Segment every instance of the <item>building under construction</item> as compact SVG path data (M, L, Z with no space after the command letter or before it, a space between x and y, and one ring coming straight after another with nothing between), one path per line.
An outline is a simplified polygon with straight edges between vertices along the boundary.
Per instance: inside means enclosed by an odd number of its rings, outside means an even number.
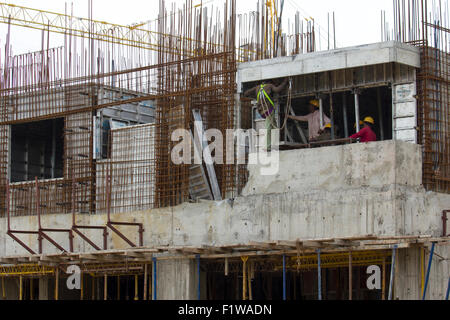
M195 5L190 0L180 9L167 10L164 1L160 1L158 20L145 25L121 26L88 19L45 11L0 3L0 20L11 28L19 26L42 30L42 51L16 56L12 55L8 37L1 68L0 113L0 299L40 300L155 300L159 299L292 300L337 300L448 299L450 283L450 247L447 223L450 206L450 73L448 12L426 0L394 1L394 31L382 26L383 42L318 52L314 20L304 23L297 13L290 35L281 30L282 6L275 1L257 1L257 12L237 16L235 0L227 0L219 11ZM277 174L261 175L267 163L253 164L249 159L261 154L262 136L232 142L235 148L223 150L223 158L234 159L239 148L245 150L242 162L207 162L219 154L208 147L210 141L194 139L212 128L226 136L227 130L258 130L264 124L252 99L243 97L243 91L270 80L278 84L287 78L290 86L273 97L279 134L278 149ZM331 120L332 140L310 142L306 123L289 120L287 115L306 115L309 100L320 100L320 108ZM174 163L170 155L179 142L173 132L179 128L188 132L193 154L204 154L203 163ZM350 138L366 115L374 118L378 142L362 143ZM80 286L71 290L65 285L75 266L80 270ZM64 39L63 47L49 48L49 37L58 32ZM367 285L373 272L381 278L373 286Z

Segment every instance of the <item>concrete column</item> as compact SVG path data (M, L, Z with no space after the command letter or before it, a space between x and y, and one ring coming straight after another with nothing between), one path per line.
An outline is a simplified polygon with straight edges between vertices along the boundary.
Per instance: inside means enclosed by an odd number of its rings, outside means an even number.
M49 300L49 281L48 277L44 276L43 276L39 278L39 300Z
M178 260L157 260L157 300L197 300L198 280L197 271L197 267L195 259L188 260L186 259Z

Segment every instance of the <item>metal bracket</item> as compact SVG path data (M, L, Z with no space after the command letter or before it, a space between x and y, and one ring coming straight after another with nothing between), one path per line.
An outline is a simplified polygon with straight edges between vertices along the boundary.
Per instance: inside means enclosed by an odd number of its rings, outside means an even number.
M72 186L72 227L71 229L73 233L75 233L95 249L99 251L102 249L94 243L86 236L78 229L104 230L103 231L103 249L107 251L107 234L108 236L107 227L105 226L80 226L76 224L75 207L75 182L73 179Z
M121 232L116 228L115 229L114 225L130 226L137 226L139 229L139 246L143 247L143 234L144 230L143 225L142 223L120 222L115 222L111 221L110 213L111 209L111 178L108 171L107 177L106 175L107 185L107 218L108 220L106 226L109 228L127 243L132 247L138 247Z

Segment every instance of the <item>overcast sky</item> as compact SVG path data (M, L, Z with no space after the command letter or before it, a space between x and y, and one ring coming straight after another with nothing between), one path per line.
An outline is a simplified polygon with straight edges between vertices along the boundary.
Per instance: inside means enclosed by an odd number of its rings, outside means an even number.
M283 19L292 18L298 9L303 16L312 16L321 26L321 37L326 39L327 21L327 14L334 11L336 16L336 35L338 46L344 47L348 46L378 42L380 41L380 10L387 10L386 16L390 16L392 9L392 0L308 0L285 0ZM157 18L159 0L128 0L124 1L112 0L94 0L93 19L127 25L150 20ZM17 5L64 13L66 1L69 7L73 1L75 16L88 17L88 0L75 0L71 1L57 0L5 0L5 2ZM18 54L40 50L41 44L39 32L12 26L12 42L14 54ZM237 8L239 13L249 12L256 9L257 0L237 0ZM6 35L6 24L0 24L0 43L3 54ZM204 0L204 3L218 5L222 4L225 0ZM58 46L57 37L53 36L51 40L51 46ZM166 1L167 6L173 2L183 4L185 0ZM326 41L323 41L321 50L327 49ZM194 0L194 5L200 3L200 0Z

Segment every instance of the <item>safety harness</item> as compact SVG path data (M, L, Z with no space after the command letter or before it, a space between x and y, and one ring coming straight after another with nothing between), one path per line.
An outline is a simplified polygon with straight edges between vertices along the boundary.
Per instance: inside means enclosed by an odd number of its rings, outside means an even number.
M262 83L258 92L257 99L257 103L262 105L265 112L264 113L262 116L265 118L271 115L274 111L274 104L270 97L264 89L264 87L267 85ZM265 100L266 98L271 105L271 107L270 108L266 108L268 107L266 102Z
M268 117L274 112L275 108L274 102L272 101L270 97L264 89L267 84L261 84L260 88L257 95L257 103L261 105L264 112L261 116L266 119ZM286 126L288 115L291 109L292 91L292 78L289 81L289 87L288 96L285 113L285 118L282 125L281 130ZM273 119L270 119L274 128L278 127L277 126ZM270 109L267 101L271 104Z

